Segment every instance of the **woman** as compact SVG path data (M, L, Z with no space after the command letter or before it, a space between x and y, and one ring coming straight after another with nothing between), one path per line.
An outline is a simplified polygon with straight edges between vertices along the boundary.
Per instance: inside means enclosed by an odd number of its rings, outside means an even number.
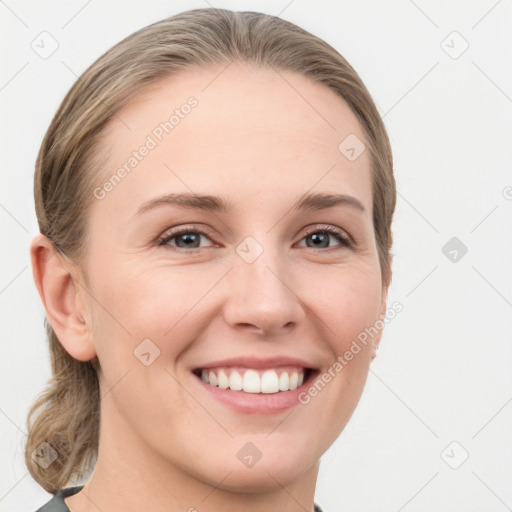
M325 42L284 20L257 13L203 8L179 14L136 32L105 53L78 79L57 111L40 149L35 173L35 197L40 233L30 245L34 279L46 311L53 377L29 413L26 463L35 480L55 497L39 510L114 511L321 510L313 501L320 457L343 431L359 400L381 335L391 274L391 225L396 196L391 151L385 127L367 90L350 64Z

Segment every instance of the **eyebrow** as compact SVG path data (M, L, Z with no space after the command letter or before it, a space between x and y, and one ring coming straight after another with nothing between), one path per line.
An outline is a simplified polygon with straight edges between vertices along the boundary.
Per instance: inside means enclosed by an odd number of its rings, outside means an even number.
M316 210L320 210L330 208L339 205L345 205L350 206L363 212L367 211L363 204L359 200L352 196L344 194L314 193L305 193L295 205L295 209Z
M211 212L226 212L233 208L232 204L218 197L209 195L199 195L188 193L181 193L179 194L167 194L150 200L142 204L137 211L137 215L154 208L163 204L174 205L185 208L193 208Z
M163 204L174 205L184 208L198 209L210 212L227 212L233 209L234 205L230 202L219 197L208 195L199 195L188 193L182 193L178 194L167 194L150 200L142 204L137 211L137 215L154 208ZM344 194L314 193L304 193L298 200L292 208L296 210L318 210L327 209L339 205L343 205L350 206L364 212L366 211L365 207L359 200L352 196Z

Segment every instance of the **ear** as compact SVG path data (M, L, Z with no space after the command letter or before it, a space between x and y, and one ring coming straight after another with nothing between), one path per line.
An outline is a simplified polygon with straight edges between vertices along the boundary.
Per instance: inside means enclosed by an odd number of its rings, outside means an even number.
M385 316L386 316L388 292L391 281L392 275L392 266L393 256L391 253L388 255L389 261L389 267L390 269L388 278L383 284L382 289L381 302L379 314L379 319L384 322ZM372 360L376 355L376 351L380 343L381 338L383 333L383 327L373 339L373 347Z
M81 361L88 361L97 356L90 331L90 321L85 308L85 290L81 283L81 273L78 268L56 249L50 239L43 235L38 235L33 240L30 247L31 260L34 280L45 309L49 321L58 339L67 352L74 358Z

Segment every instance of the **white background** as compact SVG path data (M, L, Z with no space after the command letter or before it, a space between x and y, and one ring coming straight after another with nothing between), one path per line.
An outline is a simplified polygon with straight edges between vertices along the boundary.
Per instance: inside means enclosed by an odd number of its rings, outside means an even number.
M141 2L82 0L44 2L0 0L2 66L0 70L1 148L0 220L2 233L0 270L1 356L0 439L0 512L32 512L51 497L30 478L22 456L28 408L50 375L49 353L43 330L43 310L32 280L28 249L31 239L38 232L33 203L33 173L36 154L53 114L78 75L114 43L145 25L190 8L213 6L278 14L325 39L342 53L359 73L372 94L386 124L393 148L399 197L395 219L394 276L388 303L399 301L404 309L386 328L377 359L373 363L365 391L351 422L322 460L315 500L329 512L343 511L504 511L512 508L512 278L512 219L511 124L512 117L511 0L481 0L472 2L411 0L375 1L170 1L148 0ZM60 46L48 59L42 59L30 46L43 30L51 34ZM468 247L468 253L453 263L441 250L454 235ZM461 461L466 450L470 457L457 469L450 468ZM453 58L465 47L464 39L470 47L457 58Z

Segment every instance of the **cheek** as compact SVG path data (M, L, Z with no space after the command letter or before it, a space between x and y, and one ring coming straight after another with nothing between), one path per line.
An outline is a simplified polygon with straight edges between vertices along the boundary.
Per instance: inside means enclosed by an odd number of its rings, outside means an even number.
M218 272L207 271L199 266L186 268L153 265L150 270L144 264L133 264L127 265L117 265L97 278L93 285L96 292L97 302L93 307L96 311L94 326L94 336L100 352L116 352L116 359L133 356L133 350L145 339L151 339L161 351L162 355L171 356L179 354L197 334L201 317L207 317L208 300L206 295L226 270L220 268Z
M339 355L343 353L357 337L377 321L379 316L382 298L382 290L379 271L375 266L365 265L347 267L343 269L327 269L325 276L318 275L309 282L324 283L321 287L316 288L314 294L309 294L309 305L321 320L324 329L325 339L331 340L331 348Z
M360 399L367 378L371 355L369 337L364 338L366 330L373 325L379 317L381 297L380 273L370 266L341 269L335 273L332 268L328 269L329 279L324 279L325 285L310 295L309 305L313 310L316 326L322 330L320 335L323 339L324 349L327 344L331 357L329 367L323 368L320 374L300 397L301 403L308 413L300 418L305 432L312 432L306 436L307 442L318 445L318 450L324 452L341 432L349 420ZM318 437L318 417L323 417L324 435ZM322 282L321 276L317 275L316 283Z

